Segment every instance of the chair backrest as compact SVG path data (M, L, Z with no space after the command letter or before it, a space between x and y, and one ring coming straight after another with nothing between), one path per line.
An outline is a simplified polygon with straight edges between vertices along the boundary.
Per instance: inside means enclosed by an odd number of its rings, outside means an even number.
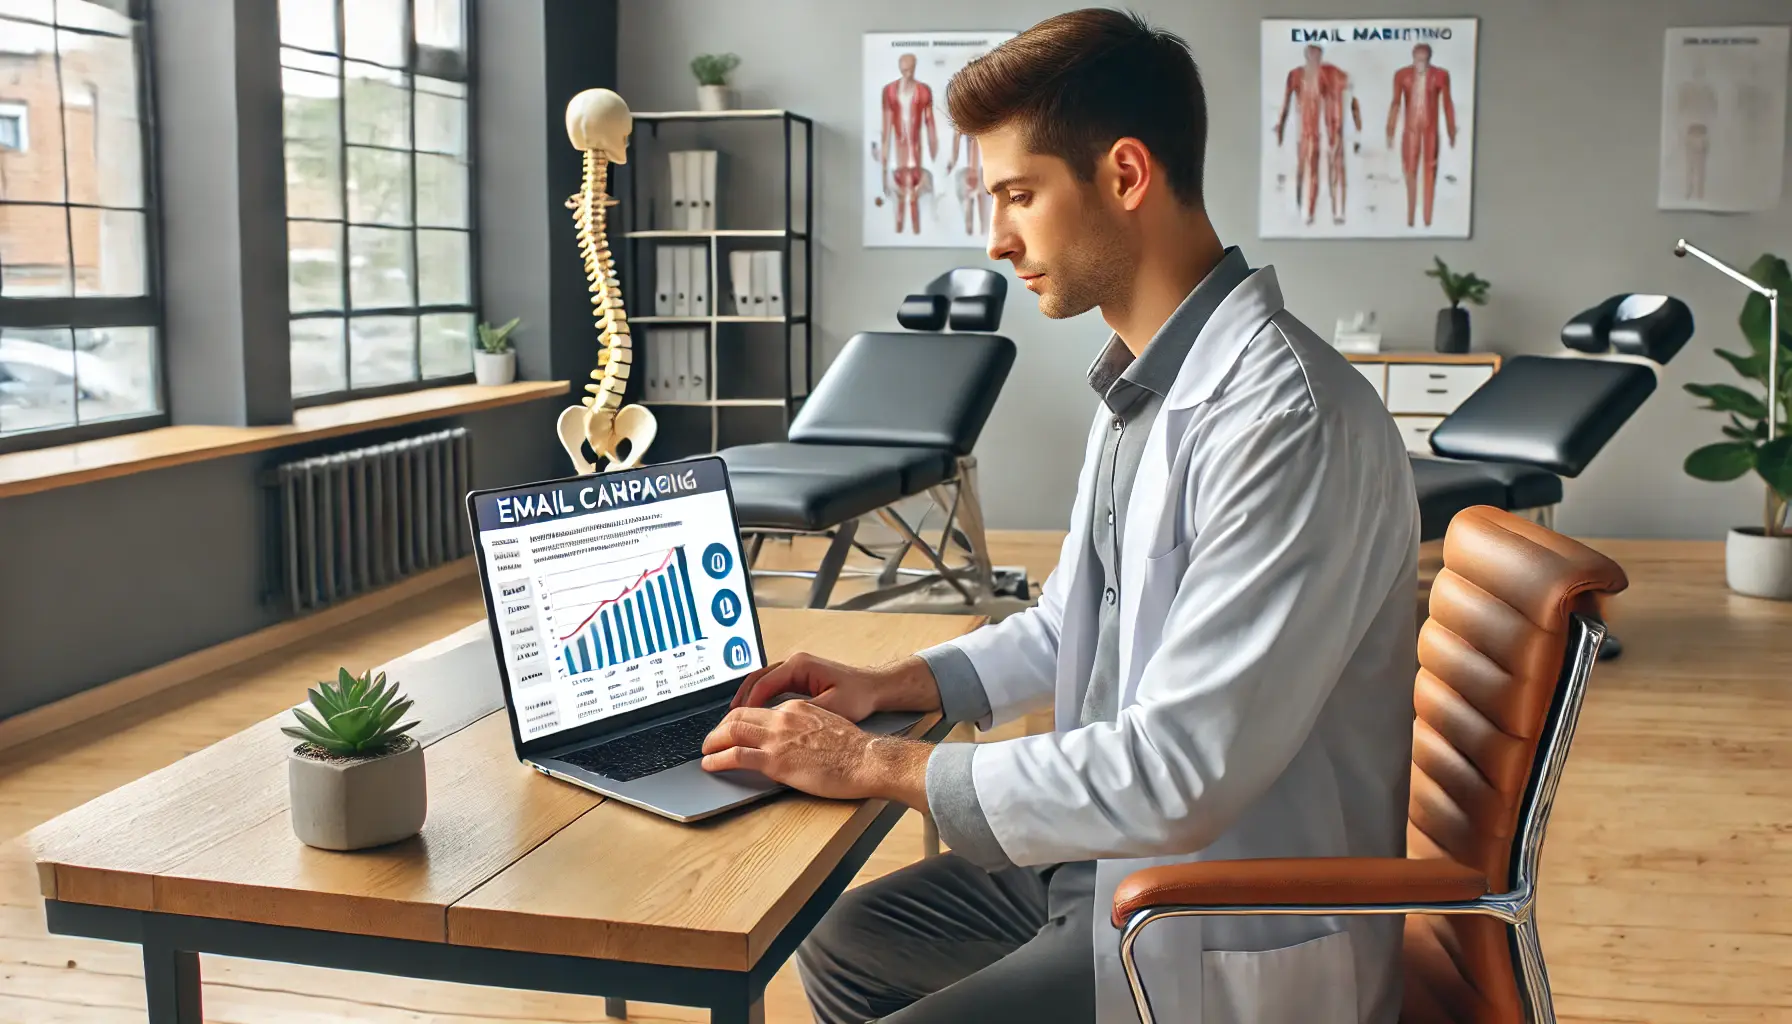
M1444 538L1444 566L1432 586L1428 617L1419 634L1407 855L1418 858L1446 856L1483 872L1496 893L1534 886L1537 856L1586 681L1603 635L1602 599L1628 586L1619 565L1591 548L1503 510L1478 505L1456 515ZM1408 1004L1431 1008L1412 1019L1467 1022L1515 1021L1519 998L1506 926L1491 918L1412 916L1407 919Z
M977 332L993 332L999 329L1007 287L1006 279L993 271L983 268L960 267L939 275L921 293L908 295L899 306L897 317L903 327L915 331L937 332L949 327L954 331Z
M994 334L932 334L866 331L851 338L827 370L790 425L788 437L797 443L937 447L961 456L971 453L1013 364L1017 350L1011 340Z

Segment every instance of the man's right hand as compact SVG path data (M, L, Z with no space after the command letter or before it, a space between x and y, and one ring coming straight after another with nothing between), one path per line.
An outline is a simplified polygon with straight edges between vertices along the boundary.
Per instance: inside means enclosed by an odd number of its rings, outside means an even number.
M733 701L731 707L766 707L780 694L793 693L848 720L858 722L878 711L932 711L940 709L938 685L925 661L915 655L879 668L852 666L800 652L785 660L755 671L746 678Z

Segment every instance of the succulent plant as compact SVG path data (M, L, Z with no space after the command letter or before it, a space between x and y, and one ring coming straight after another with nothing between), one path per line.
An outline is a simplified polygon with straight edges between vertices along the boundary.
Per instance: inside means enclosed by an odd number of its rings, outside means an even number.
M400 696L397 685L388 686L384 672L375 677L370 669L358 678L341 667L336 685L326 682L308 691L311 704L321 717L314 717L301 708L292 709L300 727L283 726L282 731L289 736L308 742L331 753L344 756L366 756L384 753L403 738L403 734L419 723L415 720L395 725L412 704L412 700Z

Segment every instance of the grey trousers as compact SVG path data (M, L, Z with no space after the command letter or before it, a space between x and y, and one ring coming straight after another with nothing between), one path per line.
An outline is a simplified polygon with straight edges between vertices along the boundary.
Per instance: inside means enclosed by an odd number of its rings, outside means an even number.
M923 1024L1002 1019L1047 1024L1089 1024L1095 1017L1092 929L1093 863L1079 863L1043 868L1014 868L992 873L950 853L925 860L844 893L796 953L799 972L818 1024L859 1024L875 1020L891 1024Z

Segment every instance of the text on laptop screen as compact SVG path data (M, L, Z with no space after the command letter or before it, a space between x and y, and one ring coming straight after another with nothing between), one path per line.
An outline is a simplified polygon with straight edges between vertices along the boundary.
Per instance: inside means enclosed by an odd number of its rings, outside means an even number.
M717 461L699 461L476 496L474 500L493 613L505 655L520 736L526 742L740 677L762 664L724 474Z

